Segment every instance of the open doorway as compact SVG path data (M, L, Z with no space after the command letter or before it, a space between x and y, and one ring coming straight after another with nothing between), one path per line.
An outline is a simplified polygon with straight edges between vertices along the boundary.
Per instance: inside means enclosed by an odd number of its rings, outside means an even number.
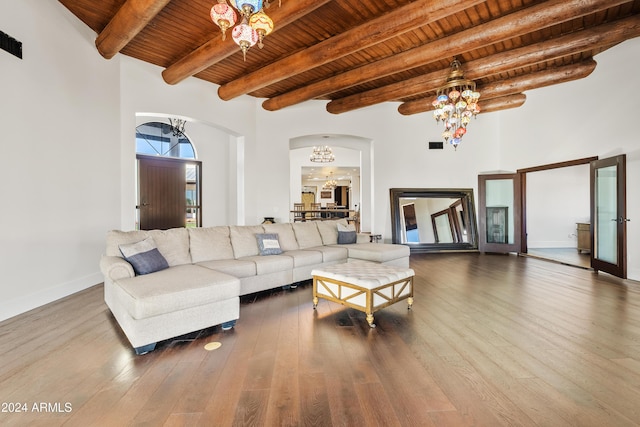
M587 158L573 161L546 165L517 171L523 174L524 214L526 224L523 236L525 236L522 252L530 256L587 269L591 267L590 226L590 162L597 158Z

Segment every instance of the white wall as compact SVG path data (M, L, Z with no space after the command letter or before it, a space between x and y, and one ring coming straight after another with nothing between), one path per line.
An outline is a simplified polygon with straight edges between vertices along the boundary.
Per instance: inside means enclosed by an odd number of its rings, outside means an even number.
M0 194L2 202L0 213L1 240L0 249L0 320L4 319L101 282L102 278L98 271L98 261L104 247L105 230L119 227L120 192L119 121L119 59L107 62L97 55L92 32L57 2L0 0L0 29L23 43L23 60L0 50L0 121L2 154L0 158Z
M269 176L270 186L261 188L257 204L271 204L279 212L289 211L289 195L281 192L280 188L289 188L288 170L282 171L273 166L288 156L289 140L303 135L330 134L358 136L372 141L373 153L373 166L372 181L374 190L373 199L374 220L370 227L363 226L362 230L382 234L385 241L391 241L390 197L388 189L398 187L439 188L477 188L477 173L481 170L496 170L499 164L498 142L496 137L498 120L496 115L480 116L469 125L469 131L456 151L448 145L444 150L428 150L428 142L443 140L440 136L441 130L430 113L402 117L397 111L397 104L388 103L340 115L333 115L325 111L325 101L312 101L276 112L257 110L257 129L258 147L265 148L258 153L263 162L257 166L256 174ZM363 181L363 197L367 186Z
M640 281L640 246L636 242L640 241L640 186L634 184L640 181L640 144L637 130L638 100L636 94L640 93L640 80L636 71L640 65L640 37L618 45L596 56L597 66L594 72L586 78L573 82L527 92L527 100L523 107L500 113L501 147L501 167L512 170L594 156L606 158L626 153L627 163L627 217L632 220L627 223L628 277ZM621 95L614 94L615 90L622 90Z
M577 248L577 238L576 223L590 223L590 165L581 165L528 173L526 178L527 242L529 248Z

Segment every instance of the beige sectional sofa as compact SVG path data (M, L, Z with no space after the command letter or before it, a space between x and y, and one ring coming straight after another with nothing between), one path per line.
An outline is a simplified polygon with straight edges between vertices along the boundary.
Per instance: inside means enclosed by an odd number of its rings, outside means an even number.
M107 233L106 251L99 264L104 277L104 293L105 301L138 355L153 350L157 342L211 326L221 324L224 329L232 327L239 316L239 296L309 280L313 269L330 264L343 263L356 259L405 267L409 267L409 248L403 245L370 243L368 234L358 234L356 244L338 244L338 227L347 225L346 220L318 221L270 224L251 226L224 226L143 231L111 231ZM131 263L124 259L121 248L150 238L166 261L166 268L147 274L137 275ZM257 235L276 236L281 253L274 255L262 255Z

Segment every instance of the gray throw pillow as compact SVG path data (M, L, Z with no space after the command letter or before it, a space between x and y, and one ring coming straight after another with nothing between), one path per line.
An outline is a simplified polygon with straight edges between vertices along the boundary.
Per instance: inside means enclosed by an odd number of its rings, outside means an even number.
M355 230L355 226L352 224L345 225L340 223L337 224L338 235L338 239L337 244L355 244L357 241L357 234Z
M119 249L123 256L132 266L136 275L142 275L151 273L165 269L169 267L167 261L157 248L153 238L149 237L141 241L131 244L119 245Z
M338 244L355 244L357 240L357 233L354 231L338 231Z
M277 255L283 252L280 246L278 238L278 234L272 233L261 233L256 235L260 255Z

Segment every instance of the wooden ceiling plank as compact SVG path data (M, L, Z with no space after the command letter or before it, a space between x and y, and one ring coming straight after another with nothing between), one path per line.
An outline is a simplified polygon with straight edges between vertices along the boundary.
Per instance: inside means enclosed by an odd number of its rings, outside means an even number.
M640 35L640 15L635 15L630 17L531 45L507 51L463 64L466 78L475 80L502 73L506 73L511 70L585 51L609 46ZM388 101L394 100L434 91L446 79L448 68L403 81L331 101L327 105L327 111L334 114L338 114Z
M434 2L430 0L420 0L402 7L363 24L266 66L221 86L218 91L219 97L224 100L229 100L308 70L330 62L379 43L434 21L444 18L481 2L480 0L451 0L447 2Z
M166 83L171 84L176 84L188 77L192 76L215 64L225 58L239 51L239 47L231 40L223 41L220 35L206 42L168 67L162 72L162 76ZM305 15L331 1L332 0L297 0L295 1L287 1L279 8L270 13L271 17L276 24L274 32L285 27Z
M105 59L110 59L123 48L171 1L169 0L127 0L122 6L107 25L97 37L95 43L98 51Z
M449 36L390 57L345 72L277 96L264 101L262 105L266 110L273 111L311 99L329 94L364 82L428 63L450 57L455 54L476 49L513 37L542 29L581 16L611 7L625 2L625 0L549 0Z
M481 110L485 98L489 100L530 90L583 78L592 73L596 66L596 61L590 59L577 64L572 64L525 75L511 79L494 82L478 88L481 94L481 100L480 104ZM404 115L411 115L426 112L433 109L432 102L432 98L425 98L403 103L398 107L398 112Z

